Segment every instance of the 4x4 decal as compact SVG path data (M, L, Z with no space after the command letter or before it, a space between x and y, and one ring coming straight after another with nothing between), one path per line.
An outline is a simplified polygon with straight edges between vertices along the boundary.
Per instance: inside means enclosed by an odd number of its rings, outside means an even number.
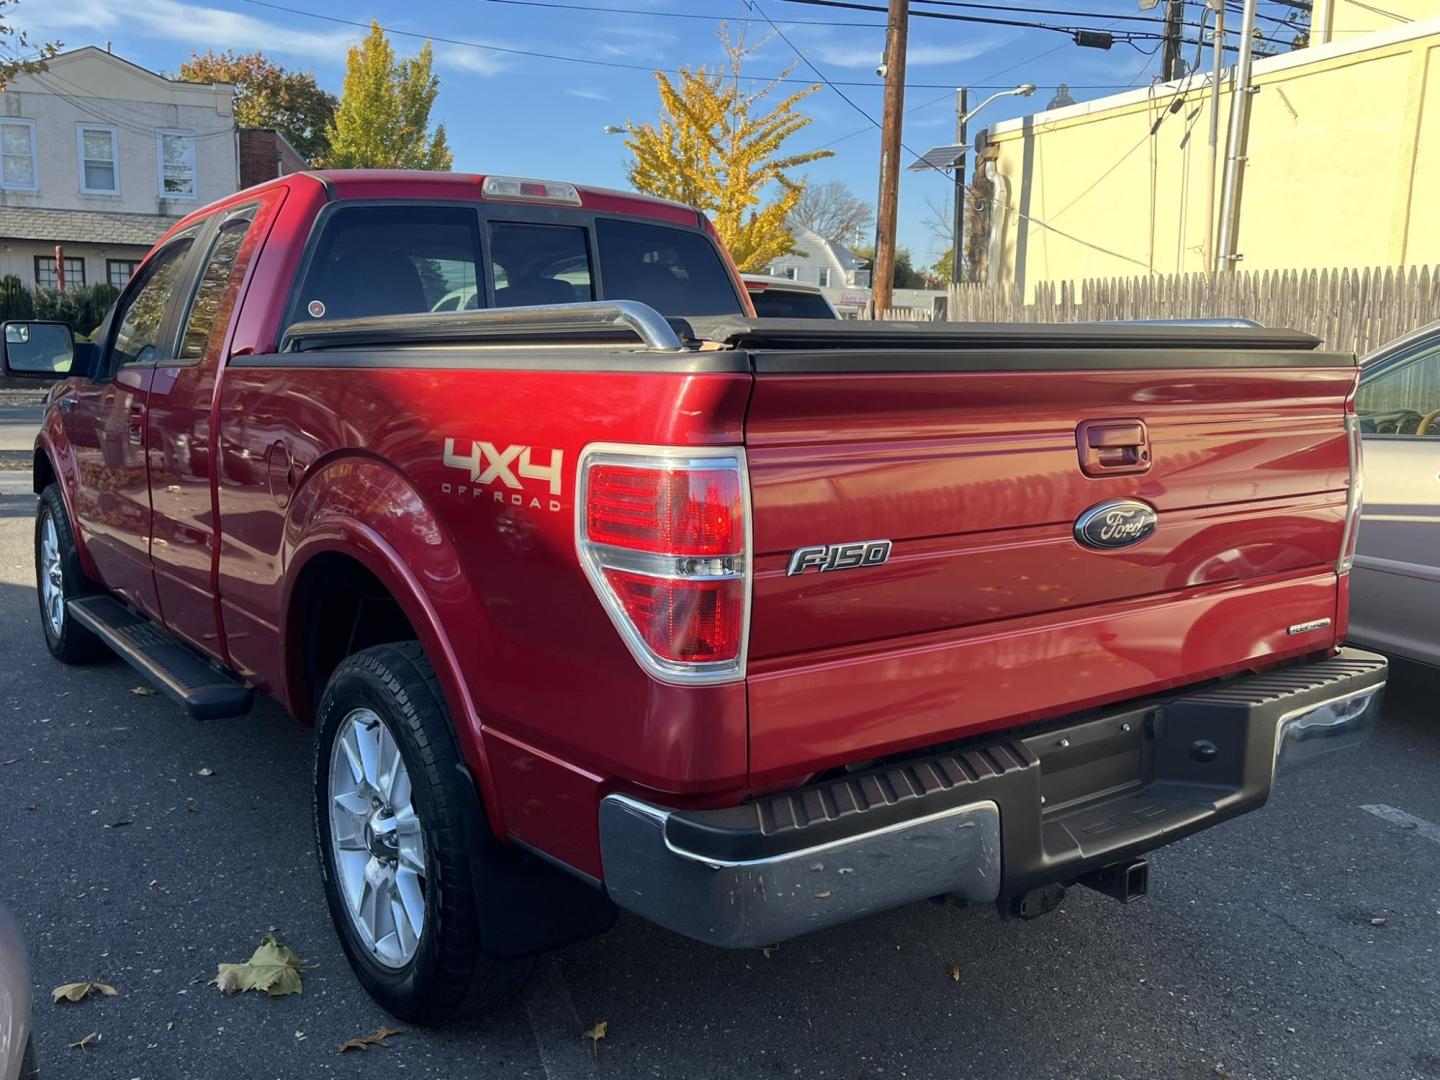
M522 444L507 445L503 449L488 441L472 440L468 455L456 454L455 439L447 437L444 441L443 462L445 466L465 470L469 473L471 485L442 483L443 492L478 497L488 489L496 502L558 512L562 508L559 500L563 487L563 451L556 449L538 451L548 455L548 464L536 464L536 448ZM534 493L525 494L525 480L546 481L550 498L542 502ZM509 492L493 487L497 482Z

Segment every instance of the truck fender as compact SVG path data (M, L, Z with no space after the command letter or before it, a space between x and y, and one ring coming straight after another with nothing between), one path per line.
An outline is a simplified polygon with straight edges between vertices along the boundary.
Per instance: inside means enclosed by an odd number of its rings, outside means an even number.
M52 413L48 411L36 439L32 468L32 485L37 496L45 485L43 470L48 470L48 474L58 486L68 517L82 573L93 581L100 581L99 571L88 550L84 534L77 517L73 499L77 478L76 464L61 431L58 438L50 429L58 426Z
M306 472L287 512L282 550L284 573L281 592L280 641L287 703L305 702L304 643L295 639L289 616L294 590L307 564L324 553L335 552L355 560L374 576L397 602L419 639L434 668L449 710L462 757L477 781L490 826L497 836L505 836L505 825L481 735L479 713L462 672L462 666L446 628L445 611L464 602L471 625L484 614L467 582L461 581L462 563L432 511L409 482L393 467L378 458L352 453L320 461Z

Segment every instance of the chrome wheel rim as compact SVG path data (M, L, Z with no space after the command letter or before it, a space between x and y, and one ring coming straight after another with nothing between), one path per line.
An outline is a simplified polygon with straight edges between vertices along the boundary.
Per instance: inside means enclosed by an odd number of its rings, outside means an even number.
M424 927L426 913L424 833L414 807L412 785L396 740L382 719L371 709L357 708L342 718L329 762L329 807L330 839L337 884L352 925L371 957L383 967L401 969L414 958Z
M52 635L57 638L61 635L65 614L64 580L57 532L53 516L47 511L42 519L40 551L40 582L42 609Z

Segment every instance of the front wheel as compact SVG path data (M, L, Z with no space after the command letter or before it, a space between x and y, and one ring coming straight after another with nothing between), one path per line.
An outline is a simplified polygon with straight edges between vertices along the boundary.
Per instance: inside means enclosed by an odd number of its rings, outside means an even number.
M95 589L81 569L64 502L57 485L51 484L44 489L38 500L34 543L39 609L47 647L52 655L65 663L76 664L96 660L105 653L104 645L92 632L77 623L69 609L69 601Z
M484 877L495 845L468 786L437 680L418 642L372 646L344 660L329 681L319 708L314 780L317 845L328 904L349 961L366 990L389 1012L413 1024L435 1023L517 994L530 974L533 958L499 958L482 942L476 882Z

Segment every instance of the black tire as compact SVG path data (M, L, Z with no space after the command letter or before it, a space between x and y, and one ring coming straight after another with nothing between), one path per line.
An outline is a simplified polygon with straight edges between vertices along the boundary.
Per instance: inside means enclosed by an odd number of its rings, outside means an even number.
M314 774L316 843L327 901L344 950L361 984L382 1007L405 1022L429 1026L500 1003L521 992L535 964L534 957L500 958L481 939L480 907L475 882L507 854L491 833L462 762L436 675L417 641L369 647L345 659L331 677L319 706ZM338 883L329 812L329 772L332 749L345 716L362 707L377 713L395 739L411 781L414 806L425 836L425 922L413 957L403 968L391 968L376 962L360 935Z
M63 498L57 485L51 483L40 495L37 508L34 548L37 596L41 624L48 650L56 658L67 664L80 664L93 662L105 656L108 651L101 640L75 620L67 608L72 598L96 592L98 587L85 576L81 569L74 539ZM58 548L65 610L57 633L46 610L45 590L46 571L42 559L42 540L48 522L53 522Z

